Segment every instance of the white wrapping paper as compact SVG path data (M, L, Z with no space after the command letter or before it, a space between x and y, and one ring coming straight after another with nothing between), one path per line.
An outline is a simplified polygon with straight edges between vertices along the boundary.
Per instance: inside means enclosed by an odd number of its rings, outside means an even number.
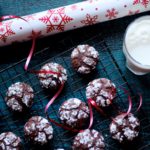
M86 1L67 6L49 10L41 12L26 16L22 17L25 18L28 22L28 23L20 19L13 19L5 21L1 23L0 24L0 46L2 46L10 44L14 42L19 42L26 41L32 38L32 34L36 34L39 37L46 36L61 32L78 28L89 25L92 25L97 23L119 18L130 15L133 15L142 12L149 11L150 9L150 0L88 0L90 1Z

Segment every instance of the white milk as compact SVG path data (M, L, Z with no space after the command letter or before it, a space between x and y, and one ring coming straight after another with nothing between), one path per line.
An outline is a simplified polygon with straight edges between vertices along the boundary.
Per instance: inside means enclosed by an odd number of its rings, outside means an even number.
M150 72L150 16L145 16L138 19L137 19L132 23L131 23L127 29L124 41L124 52L127 59L127 67L134 73L138 75L142 75L147 73Z

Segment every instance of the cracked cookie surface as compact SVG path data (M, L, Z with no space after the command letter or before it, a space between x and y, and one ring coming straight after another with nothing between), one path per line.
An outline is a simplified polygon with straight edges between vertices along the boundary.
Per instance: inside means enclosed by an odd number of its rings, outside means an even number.
M53 138L53 129L51 125L49 124L48 120L40 116L35 116L31 118L30 118L26 124L25 123L24 130L25 134L27 138L31 141L36 144L43 145L45 144Z
M115 84L110 81L109 79L103 78L99 78L94 80L89 83L86 89L86 95L87 99L91 99L95 101L98 106L102 107L106 107L110 105L111 105L113 99L115 98L116 94L116 88Z
M50 89L58 89L58 87L67 81L67 72L65 68L59 64L51 62L49 63L48 63L41 67L40 71L51 71L56 73L39 73L38 76L40 83L43 88Z
M0 150L21 150L22 148L21 149L22 145L21 147L21 141L20 137L16 136L14 133L10 132L6 132L1 134L0 135Z
M75 70L79 73L84 74L88 74L92 72L96 67L97 63L98 63L99 55L98 51L93 47L86 44L84 45L79 45L73 50L71 55L72 65Z
M134 115L130 113L129 115L125 116L127 114L122 114L115 117L110 125L110 132L112 136L112 138L117 140L121 143L134 140L138 135L139 133L140 123L138 119Z
M34 92L30 85L27 84L22 82L18 82L14 84L13 84L9 87L7 92L6 95L5 100L8 107L12 110L16 112L22 112L28 108L30 108L32 106L33 102L34 95L33 91Z
M104 139L102 135L97 131L93 129L92 130L88 129L87 129L82 132L78 133L75 137L74 141L73 142L73 147L72 145L73 150L104 150L105 146Z
M87 103L85 103L80 100L76 98L72 98L68 100L63 103L59 109L59 115L60 119L62 122L63 123L73 128L80 128L85 124L89 117L89 109L87 105L85 104Z

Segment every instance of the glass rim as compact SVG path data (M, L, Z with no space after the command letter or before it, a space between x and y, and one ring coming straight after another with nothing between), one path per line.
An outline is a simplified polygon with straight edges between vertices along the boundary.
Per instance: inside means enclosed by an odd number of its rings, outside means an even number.
M127 27L123 38L123 42L125 49L125 51L132 60L139 65L144 66L147 68L150 68L150 65L147 65L143 64L132 57L129 52L127 47L126 40L127 33L129 29L133 24L134 23L139 20L143 18L150 18L150 15L146 15L139 17L133 20Z

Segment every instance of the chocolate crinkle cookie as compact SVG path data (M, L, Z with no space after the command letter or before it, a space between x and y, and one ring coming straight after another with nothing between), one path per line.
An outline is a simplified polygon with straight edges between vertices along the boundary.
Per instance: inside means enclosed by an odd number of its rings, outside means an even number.
M69 127L76 128L80 128L84 126L87 121L89 117L89 109L85 102L83 102L80 100L76 98L72 98L68 100L63 103L59 109L59 115L60 119L62 122L63 123L69 126Z
M39 72L38 77L43 88L50 89L58 89L58 87L67 81L67 72L65 68L64 68L60 65L56 63L50 62L52 63L48 63L41 67L40 71L51 71L53 72L45 73L40 73Z
M27 84L22 82L18 82L14 84L13 84L9 87L7 92L6 95L5 99L6 103L10 109L16 112L22 112L28 108L30 108L32 106L33 102L34 94L33 90L30 85Z
M14 133L10 132L7 132L0 134L0 150L21 150L22 148L21 140L20 137L16 136Z
M132 141L137 137L139 133L140 123L138 119L134 115L130 113L131 114L126 115L126 114L117 115L119 116L115 117L110 125L110 132L112 136L112 138L117 140L121 143L126 143L124 142Z
M80 45L75 48L72 52L71 56L72 64L73 68L79 73L84 74L88 74L92 72L96 67L97 63L98 63L99 55L98 51L93 47L86 44L87 45Z
M48 120L40 116L35 116L31 118L30 118L26 124L25 123L24 129L25 135L29 141L30 141L35 144L42 145L43 145L49 142L53 137L53 129L51 125L49 124Z
M73 150L103 150L105 149L105 145L103 136L97 131L93 129L94 130L87 129L85 130L84 131L77 134L73 142L73 147L72 145Z
M116 87L114 83L113 83L109 80L105 78L99 78L94 80L89 83L86 89L86 95L87 99L91 99L95 101L98 106L102 107L106 107L111 105L112 101L116 95Z

